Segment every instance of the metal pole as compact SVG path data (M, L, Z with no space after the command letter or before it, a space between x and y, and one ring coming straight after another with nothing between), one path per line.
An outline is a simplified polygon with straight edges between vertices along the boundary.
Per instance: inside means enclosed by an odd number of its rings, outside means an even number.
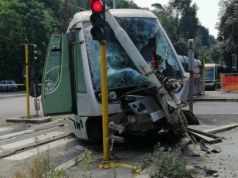
M205 94L205 60L203 57L202 62L202 86L203 94Z
M101 83L102 101L102 119L103 137L103 146L104 160L107 161L109 160L109 130L108 125L109 127L108 110L108 96L107 77L107 70L106 51L106 41L102 40L101 42L100 40L101 61Z
M189 90L189 109L192 113L193 111L193 90L194 86L193 88L194 80L194 73L192 70L190 73L190 83L189 87L190 85Z
M113 9L116 9L116 0L113 0Z
M35 97L34 101L36 114L37 118L39 116L38 109L38 100L36 94L36 85L34 82L34 99Z
M29 91L30 87L29 86L29 45L27 41L24 45L25 47L25 73L26 71L25 75L26 91L26 118L29 118L30 116L30 107L29 94L30 96Z
M193 93L194 77L194 44L193 39L189 39L191 40L188 40L188 70L190 73L189 89L189 109L192 113L193 111Z

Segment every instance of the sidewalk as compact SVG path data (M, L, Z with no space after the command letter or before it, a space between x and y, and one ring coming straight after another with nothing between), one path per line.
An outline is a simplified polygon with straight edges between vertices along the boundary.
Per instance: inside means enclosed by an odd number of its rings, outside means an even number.
M17 92L0 92L0 99L8 98L21 97L25 96L25 92L24 91L21 91Z
M205 91L205 95L202 95L194 97L194 101L224 101L237 102L238 100L238 93L225 92L221 91Z

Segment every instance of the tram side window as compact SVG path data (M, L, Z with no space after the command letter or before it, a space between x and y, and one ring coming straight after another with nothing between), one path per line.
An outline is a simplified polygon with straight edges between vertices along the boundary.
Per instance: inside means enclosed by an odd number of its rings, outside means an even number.
M46 93L48 93L54 90L57 86L59 79L60 79L61 65L62 50L61 48L62 38L59 36L54 36L51 43L50 50L48 56L47 64L46 69L46 77L45 79L47 83L46 86Z

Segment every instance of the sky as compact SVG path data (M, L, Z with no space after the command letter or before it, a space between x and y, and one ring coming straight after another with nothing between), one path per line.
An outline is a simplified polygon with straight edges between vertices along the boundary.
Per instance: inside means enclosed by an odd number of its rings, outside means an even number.
M219 4L218 6L219 0L193 0L194 3L196 3L199 9L198 10L197 15L202 25L209 29L210 34L216 37L217 37L218 32L216 28L216 25L219 20L218 14L219 12ZM169 0L133 0L138 6L142 7L146 7L150 8L152 3L159 3L163 5L165 5L167 4Z

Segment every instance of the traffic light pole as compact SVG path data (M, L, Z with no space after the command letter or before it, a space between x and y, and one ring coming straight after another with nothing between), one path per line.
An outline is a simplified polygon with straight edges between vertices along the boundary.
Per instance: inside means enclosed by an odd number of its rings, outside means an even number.
M106 42L105 40L101 40L100 42L100 46L101 64L101 83L102 101L102 119L103 137L103 145L104 161L108 161L109 159L109 130L108 125L109 127L108 109L108 95L107 76L107 70L106 51Z
M26 118L29 118L30 116L30 102L29 93L30 89L29 82L29 45L27 41L24 45L25 49L25 75L26 91Z

